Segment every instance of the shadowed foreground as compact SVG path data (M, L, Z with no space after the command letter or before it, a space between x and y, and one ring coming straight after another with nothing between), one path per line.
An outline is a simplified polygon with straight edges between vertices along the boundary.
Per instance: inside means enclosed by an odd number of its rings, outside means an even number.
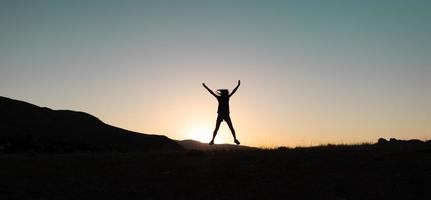
M330 146L310 148L267 150L232 151L212 151L206 152L197 150L180 153L135 153L131 154L113 153L82 153L49 155L7 154L0 155L0 199L167 199L177 198L184 199L249 199L253 198L264 199L272 198L291 199L427 199L429 195L427 183L431 183L431 146L429 142L418 144L394 144L351 146Z

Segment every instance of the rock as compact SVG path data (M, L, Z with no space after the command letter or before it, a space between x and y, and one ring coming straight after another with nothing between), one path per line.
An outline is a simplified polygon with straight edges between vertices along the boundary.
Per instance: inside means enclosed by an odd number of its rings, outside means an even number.
M378 144L385 144L389 142L387 140L383 138L379 138L378 141L377 145Z
M389 142L392 143L398 142L398 140L394 138L390 138Z

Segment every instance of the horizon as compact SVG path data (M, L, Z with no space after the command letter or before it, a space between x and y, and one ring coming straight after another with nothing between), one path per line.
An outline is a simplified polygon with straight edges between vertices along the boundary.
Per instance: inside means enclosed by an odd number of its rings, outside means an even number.
M217 116L217 101L201 85L203 81L213 90L224 88L232 91L239 79L242 84L230 101L231 117L239 139L243 145L261 147L294 146L313 146L323 144L375 143L380 138L431 140L431 91L429 87L431 83L431 11L431 2L419 0L411 1L370 1L350 2L332 1L306 3L302 1L267 1L263 2L231 1L204 2L188 1L177 2L151 1L81 1L67 2L45 1L14 1L3 3L0 9L0 95L44 107L81 111L94 115L106 123L136 132L165 135L176 140L191 139L206 143L210 141ZM232 135L223 121L215 142L233 144Z

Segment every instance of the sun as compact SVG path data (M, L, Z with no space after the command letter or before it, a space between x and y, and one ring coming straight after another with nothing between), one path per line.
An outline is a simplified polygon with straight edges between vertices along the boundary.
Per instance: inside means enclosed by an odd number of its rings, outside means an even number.
M212 136L212 132L210 127L200 126L198 127L194 127L188 134L188 138L194 140L201 142L206 143L210 141Z
M197 141L204 143L208 143L211 140L213 133L214 128L212 124L208 124L202 123L202 124L190 126L189 131L184 132L186 133L186 139L189 139ZM222 124L219 130L214 142L215 144L219 144L228 143L233 141L231 133L229 129L226 124L224 125Z

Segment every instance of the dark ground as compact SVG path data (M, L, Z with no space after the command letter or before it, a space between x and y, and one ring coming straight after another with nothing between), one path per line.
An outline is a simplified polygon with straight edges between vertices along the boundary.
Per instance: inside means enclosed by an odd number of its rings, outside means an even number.
M307 148L249 151L219 151L215 152L191 151L180 153L83 153L42 155L33 153L9 154L0 154L0 199L170 199L339 199L430 199L431 171L431 146L429 142L423 144L340 146L331 146Z

